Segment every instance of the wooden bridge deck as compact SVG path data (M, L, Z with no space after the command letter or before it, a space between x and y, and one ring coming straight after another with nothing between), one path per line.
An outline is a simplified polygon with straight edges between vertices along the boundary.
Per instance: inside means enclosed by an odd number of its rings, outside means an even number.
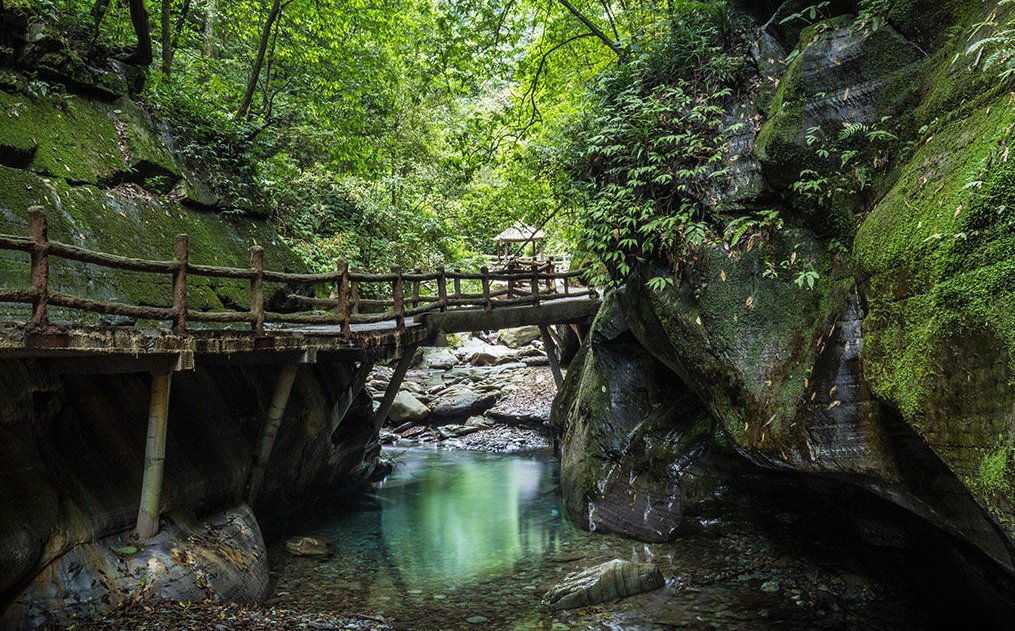
M96 363L79 362L81 369L112 371L120 360L126 369L189 369L200 363L231 361L242 362L315 362L318 358L343 361L374 361L399 357L406 349L433 342L439 334L515 327L589 322L598 309L598 299L592 290L575 284L587 271L554 272L552 262L493 270L483 267L478 273L403 271L396 267L388 274L355 272L340 260L332 273L304 274L265 271L261 247L251 248L250 268L224 268L190 263L187 235L177 236L174 261L132 259L49 241L45 214L39 206L29 211L30 236L0 235L0 250L25 252L31 256L29 287L0 288L0 303L31 305L31 318L24 322L0 322L0 357L43 357L67 360L96 357ZM52 256L103 268L172 276L172 294L162 307L117 303L52 291L49 281L49 269ZM199 276L250 282L250 310L203 312L187 307L187 276ZM49 307L132 320L131 326L102 326L50 321ZM266 309L264 285L267 281L289 287L288 302L299 307L280 314Z

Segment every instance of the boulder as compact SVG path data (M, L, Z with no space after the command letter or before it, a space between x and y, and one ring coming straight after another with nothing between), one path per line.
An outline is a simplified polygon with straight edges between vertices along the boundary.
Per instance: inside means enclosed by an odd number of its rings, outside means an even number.
M391 421L397 424L402 424L408 422L417 422L426 418L430 412L428 408L410 393L403 391L399 391L396 395L388 416Z
M423 347L417 352L416 365L422 368L437 369L445 369L450 368L459 363L458 359L450 349L446 348Z
M480 431L482 428L472 425L466 425L451 424L438 427L438 432L442 438L446 439L459 437L471 434Z
M540 329L536 326L525 326L521 327L501 330L498 337L498 342L511 348L519 348L540 338Z
M546 593L542 601L543 605L554 610L574 609L613 601L622 598L662 587L665 583L661 571L653 564L636 563L619 559L615 559L591 568L567 575L564 580Z
M463 418L483 413L495 404L497 397L495 393L478 393L468 387L461 385L455 385L442 392L436 399L431 411L431 416L436 420Z

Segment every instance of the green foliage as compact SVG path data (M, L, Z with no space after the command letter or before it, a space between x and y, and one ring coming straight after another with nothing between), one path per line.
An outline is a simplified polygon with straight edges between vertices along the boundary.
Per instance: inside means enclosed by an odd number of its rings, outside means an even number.
M797 21L801 21L807 24L812 24L825 18L824 10L830 5L830 1L824 1L803 8L799 11L788 15L780 20L779 24L785 24Z
M818 168L801 170L798 180L791 184L790 189L799 196L799 200L814 207L830 210L870 188L877 175L886 169L897 136L883 128L890 123L890 117L883 117L877 124L851 123L845 124L833 137L820 127L813 127L807 130L806 144L815 148L814 154Z
M1008 80L1015 74L1015 18L1003 22L999 21L999 11L995 10L986 20L977 24L970 35L971 43L966 51L966 57L973 57L972 66L997 72L1001 79ZM1015 0L999 0L998 9L1015 4ZM989 35L980 37L982 31L989 31Z
M623 282L640 263L683 253L723 234L710 183L727 175L729 166L725 154L728 136L738 130L727 118L726 105L733 95L730 87L744 67L743 51L711 10L690 10L657 42L627 64L602 75L589 108L566 129L567 144L561 160L570 179L565 195L577 201L575 235L578 246L602 262L612 282Z

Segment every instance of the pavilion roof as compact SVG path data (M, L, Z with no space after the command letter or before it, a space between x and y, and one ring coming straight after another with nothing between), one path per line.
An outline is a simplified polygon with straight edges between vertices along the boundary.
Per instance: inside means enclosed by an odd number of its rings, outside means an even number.
M545 234L542 230L532 227L518 221L511 227L503 231L494 238L495 241L504 242L519 242L540 241L545 239Z

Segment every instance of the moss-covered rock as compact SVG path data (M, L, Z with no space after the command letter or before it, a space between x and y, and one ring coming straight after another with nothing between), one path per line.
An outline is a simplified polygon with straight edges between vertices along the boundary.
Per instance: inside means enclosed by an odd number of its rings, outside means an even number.
M891 404L1006 527L1009 535L1015 535L1015 514L1013 510L1015 474L1000 456L1015 440L1015 310L1015 216L1010 209L1015 201L1015 169L1007 159L1009 137L1015 124L1008 93L983 73L946 63L968 45L968 26L934 57L939 70L926 78L918 121L924 123L911 156L899 170L897 181L861 226L855 242L856 257L869 279L869 314L864 323L866 375L876 393Z
M271 270L302 270L303 266L266 222L242 217L234 219L212 212L197 212L172 201L158 198L135 186L123 186L108 190L89 185L74 186L65 181L37 176L22 170L0 167L0 233L27 235L27 209L35 204L47 208L51 239L95 250L139 258L171 260L176 234L187 234L190 238L190 260L198 264L245 267L249 264L249 248L255 244L266 248L265 265ZM131 273L56 259L51 265L51 281L58 290L86 297L145 305L171 306L171 278L167 275ZM199 310L219 310L236 307L247 308L250 288L243 282L192 276L188 282L188 301L191 308ZM23 287L28 285L29 271L27 256L6 252L0 259L0 283L8 287ZM68 313L62 317L76 318Z
M756 151L770 184L785 191L807 169L836 168L838 159L824 165L817 157L814 144L807 136L835 137L845 124L870 124L899 113L909 100L925 58L919 48L909 42L890 26L885 26L872 33L856 32L851 15L810 26L804 30L793 58L781 80L765 124L758 135Z

